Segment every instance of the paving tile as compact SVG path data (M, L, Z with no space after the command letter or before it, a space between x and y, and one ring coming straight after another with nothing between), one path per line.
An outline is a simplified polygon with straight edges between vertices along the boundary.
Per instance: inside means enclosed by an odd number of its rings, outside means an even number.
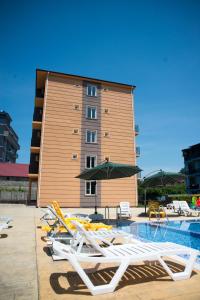
M6 238L0 239L0 300L83 300L87 299L102 300L106 299L115 300L200 300L200 272L197 272L188 280L173 282L159 265L150 265L146 266L142 263L137 263L137 265L129 268L121 280L119 285L114 293L98 296L92 296L82 282L80 278L67 261L63 261L53 262L46 250L46 244L41 238L45 235L37 226L41 226L40 218L43 213L37 208L20 205L0 205L0 211L1 215L10 215L13 219L13 227L9 229L5 230ZM93 278L97 283L101 280L100 276L107 278L113 274L114 268L109 265L105 265L100 271L94 274ZM146 220L137 216L142 209L132 209L134 220ZM111 217L115 219L115 210L111 210ZM84 212L90 213L94 210L88 209L84 209ZM81 212L83 209L73 209L74 212ZM101 214L104 209L100 209Z

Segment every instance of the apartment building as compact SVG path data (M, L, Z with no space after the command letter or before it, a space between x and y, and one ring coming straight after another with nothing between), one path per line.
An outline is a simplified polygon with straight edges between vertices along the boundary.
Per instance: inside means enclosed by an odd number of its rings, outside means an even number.
M53 200L57 200L64 207L93 207L96 195L99 207L118 205L121 200L128 200L132 206L137 205L137 176L120 179L97 182L80 180L74 177L86 168L91 168L108 158L113 162L136 164L136 156L135 137L138 133L138 129L134 123L133 91L136 86L91 78L37 69L36 74L36 85L35 102L32 126L31 150L29 171L30 191L33 180L38 182L37 201L37 206L45 206Z
M20 148L18 141L18 137L11 125L12 120L10 116L6 111L0 110L0 162L7 163L7 162L11 163L15 163L18 156L17 152Z
M193 145L186 149L183 149L182 151L184 159L185 168L186 174L186 188L188 193L191 194L199 194L200 192L200 143L198 144Z

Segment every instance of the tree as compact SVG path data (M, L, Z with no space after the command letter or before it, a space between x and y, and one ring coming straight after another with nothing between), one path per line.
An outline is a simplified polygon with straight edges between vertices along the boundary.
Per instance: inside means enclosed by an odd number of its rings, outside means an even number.
M175 194L173 195L180 194L186 194L186 187L185 183L180 183L182 184L168 185L164 187L156 187L146 188L146 199L148 200L152 199L153 200L157 198L158 197L170 195ZM144 196L145 190L143 186L141 181L138 181L138 198L140 203L143 203L144 201Z

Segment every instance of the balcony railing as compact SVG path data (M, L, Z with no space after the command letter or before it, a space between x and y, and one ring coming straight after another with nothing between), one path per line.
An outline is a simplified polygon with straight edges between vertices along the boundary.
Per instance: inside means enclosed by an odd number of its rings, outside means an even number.
M194 168L189 168L188 173L189 174L193 174L198 172L198 169ZM199 171L200 171L200 170L199 169Z
M33 121L37 121L41 122L42 121L43 109L40 107L35 107L33 117Z
M200 188L199 184L190 184L189 187L190 190L198 190Z
M138 135L139 133L139 125L136 124L135 127L135 135Z
M136 157L140 157L140 147L137 146L136 149Z

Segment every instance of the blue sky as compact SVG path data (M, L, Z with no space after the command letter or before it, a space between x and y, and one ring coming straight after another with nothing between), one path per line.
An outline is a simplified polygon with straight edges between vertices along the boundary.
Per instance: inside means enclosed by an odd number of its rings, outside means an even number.
M137 164L144 170L143 175L160 168L165 170L178 171L183 167L182 149L199 142L200 132L200 1L189 0L159 1L97 0L89 1L50 1L11 1L1 0L0 21L0 108L9 112L13 120L12 124L18 135L21 147L18 162L29 162L29 154L35 83L35 69L40 68L127 83L136 85L135 98L135 112L136 122L140 127L140 134L137 138L137 145L141 147L141 156Z

